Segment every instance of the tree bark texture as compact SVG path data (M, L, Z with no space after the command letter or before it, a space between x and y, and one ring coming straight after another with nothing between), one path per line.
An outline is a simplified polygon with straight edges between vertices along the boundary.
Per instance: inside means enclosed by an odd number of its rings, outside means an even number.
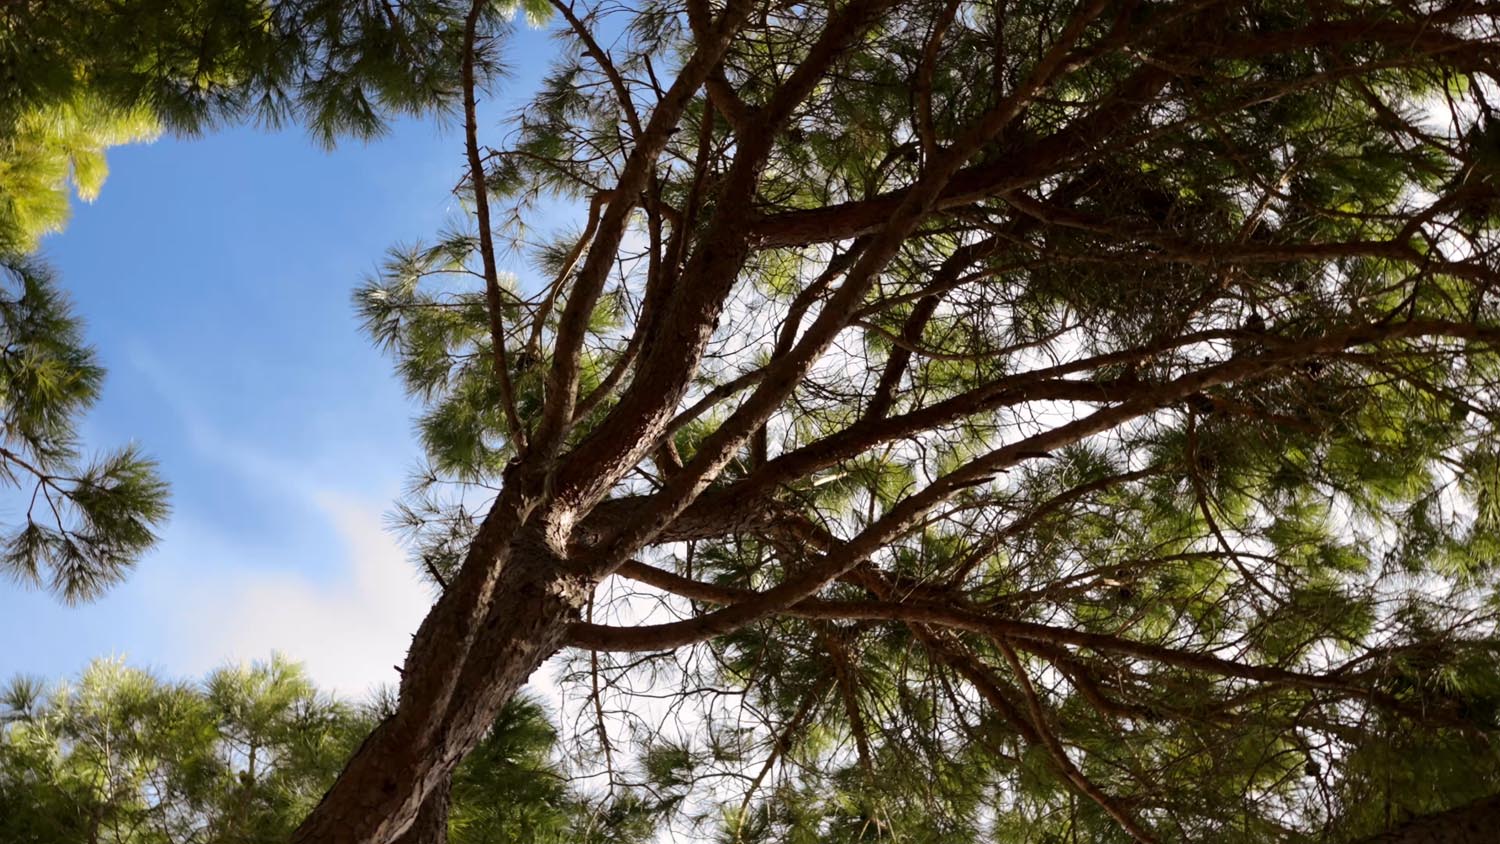
M445 782L427 796L410 828L397 839L396 844L446 844L448 837L448 822L450 803L451 783Z
M502 707L543 661L556 652L587 591L545 547L508 537L497 512L483 526L469 557L493 561L490 566L467 566L419 628L407 660L398 709L365 740L317 809L294 835L293 841L323 844L367 844L398 841L416 844L438 840L414 826L436 825L438 815L446 815L447 787L454 768L482 737Z

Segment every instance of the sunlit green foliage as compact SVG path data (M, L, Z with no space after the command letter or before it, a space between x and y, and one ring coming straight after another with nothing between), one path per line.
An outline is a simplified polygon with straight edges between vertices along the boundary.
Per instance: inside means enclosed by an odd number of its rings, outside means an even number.
M281 844L323 792L384 710L379 700L359 707L319 691L299 665L275 655L269 661L219 668L198 684L169 682L117 660L94 661L76 681L50 688L30 677L12 679L0 697L0 841L20 844ZM559 755L558 737L541 704L519 698L511 702L454 779L450 829L454 844L644 844L655 833L662 806L644 788L622 787L607 795L570 783Z
M965 163L963 198L928 215L869 284L853 317L756 434L703 486L785 518L640 550L638 558L720 592L713 600L606 581L587 612L623 623L695 616L797 577L942 478L1002 448L1103 410L1141 402L1138 413L1089 436L1028 452L926 509L909 530L816 592L849 615L791 607L690 649L577 659L572 681L611 702L609 724L649 763L637 710L680 688L668 709L693 715L669 737L688 791L673 822L725 841L1129 841L1133 833L1162 841L1301 842L1348 839L1483 795L1496 776L1497 589L1497 274L1500 124L1494 117L1495 23L1468 4L1106 3L1068 66ZM653 171L606 290L610 319L590 326L580 352L580 402L620 367L617 394L654 387L631 382L641 349L680 326L651 323L656 311L707 282L686 270L734 239L699 240L735 208L755 234L672 429L611 490L647 502L733 418L738 404L848 282L848 264L885 231L883 216L825 234L864 202L905 195L967 130L1035 73L1064 24L1089 3L924 1L889 8L832 64L775 137L750 191L721 207L756 119L844 7L758 5L720 63L750 125L735 126L730 101L696 93ZM539 234L540 201L557 195L583 209L611 188L632 151L632 109L647 115L694 41L688 3L590 6L584 24L611 35L607 69L581 45L564 51L486 165L500 236L530 247L537 272L506 285L502 321L522 427L537 424L559 305L578 292L566 261L579 227ZM443 236L431 247L400 251L356 296L361 315L426 410L419 427L430 460L397 519L439 585L451 579L507 467L524 458L502 415L473 237ZM995 630L858 616L862 604L991 619ZM1196 373L1248 363L1247 373L1150 403L1151 396ZM594 411L568 429L575 443L610 421ZM607 746L602 725L580 731L604 762Z
M317 692L298 667L275 657L270 662L222 669L211 674L202 687L166 681L117 661L95 661L76 682L44 692L35 681L13 681L5 703L5 725L0 736L0 834L8 841L42 844L91 841L131 844L201 841L224 842L279 842L322 791L369 726L369 715Z
M393 115L438 113L453 107L459 92L459 53L468 3L455 0L409 0L399 3L348 2L344 0L51 0L0 5L0 252L29 252L40 236L61 227L68 215L69 182L84 201L97 195L107 170L103 155L109 146L152 138L163 129L189 135L247 118L269 127L297 122L324 146L344 137L369 138L383 133ZM506 4L487 5L480 33L488 40L503 31L514 9ZM487 80L499 68L494 50L486 49L478 58L479 73Z
M26 111L12 121L0 137L0 252L26 252L35 248L41 235L60 229L69 215L69 181L80 199L91 200L97 196L108 171L104 153L111 146L153 138L157 131L155 119L144 109L118 109L84 93L67 100Z

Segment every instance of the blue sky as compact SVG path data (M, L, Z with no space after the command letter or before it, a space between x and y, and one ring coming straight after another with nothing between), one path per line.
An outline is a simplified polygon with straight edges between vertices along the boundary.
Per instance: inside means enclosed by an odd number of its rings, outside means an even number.
M66 232L45 239L42 252L58 270L109 373L102 399L83 427L88 447L109 448L133 441L158 459L173 488L174 513L158 548L145 557L129 580L98 602L70 608L48 595L0 585L0 679L22 671L54 679L74 674L95 656L119 655L172 676L194 676L227 660L263 658L274 648L306 662L318 681L350 693L397 678L393 670L430 598L380 520L420 455L411 432L412 407L395 381L388 361L358 331L349 292L393 244L427 238L462 216L451 190L463 171L461 139L455 126L408 119L379 141L322 151L297 128L271 133L241 127L190 140L168 138L111 152L111 175L95 203L77 204ZM545 66L546 36L524 31L510 45L508 62L517 72L485 111L496 117L515 106Z

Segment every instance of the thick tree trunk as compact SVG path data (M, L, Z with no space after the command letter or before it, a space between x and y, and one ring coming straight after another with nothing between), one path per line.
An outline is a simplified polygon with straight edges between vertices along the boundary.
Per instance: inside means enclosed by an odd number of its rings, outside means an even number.
M450 783L444 783L428 796L419 811L416 819L403 835L397 839L396 844L446 844L448 837L448 820L450 804Z
M453 769L478 742L505 704L542 662L558 650L569 622L575 619L591 585L567 571L565 564L539 542L506 541L517 535L503 516L487 520L462 572L420 627L408 655L397 712L372 731L319 805L293 836L294 844L423 844L440 839L402 837L413 825L446 815L447 786Z
M546 523L546 514L531 510L519 490L529 487L523 479L513 478L472 544L465 565L417 631L406 660L398 710L368 737L329 792L292 838L295 844L427 844L443 839L421 836L422 821L446 810L447 785L453 768L477 743L502 708L538 666L560 648L564 635L603 571L583 573L567 563L529 523ZM778 515L775 508L710 496L678 517L667 537L689 539L769 523ZM630 523L647 502L627 499L605 502L573 529L574 558L588 557L588 547Z
M1500 841L1500 794L1443 812L1416 818L1392 830L1359 840L1351 844L1495 844Z

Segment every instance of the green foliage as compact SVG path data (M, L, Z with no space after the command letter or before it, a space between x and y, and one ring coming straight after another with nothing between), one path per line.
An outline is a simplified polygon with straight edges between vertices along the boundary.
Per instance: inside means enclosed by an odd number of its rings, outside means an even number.
M75 682L48 689L36 679L17 677L0 693L0 839L10 844L274 844L282 843L328 786L382 713L380 705L355 706L317 690L300 666L274 655L269 661L219 668L198 684L172 683L116 660L94 661ZM639 789L621 788L612 796L595 796L570 784L558 758L558 735L539 703L519 698L507 705L480 745L454 775L449 838L457 844L644 844L656 832L660 809Z
M897 535L822 584L815 597L847 611L791 606L688 649L577 662L572 680L636 741L591 758L638 763L675 798L672 822L724 841L1130 841L1124 816L1161 841L1298 842L1347 838L1478 796L1494 782L1497 475L1496 129L1491 24L1462 4L1112 3L1081 34L1076 63L1015 103L1015 116L964 162L951 197L890 250L837 335L702 489L753 502L717 534L664 539L631 555L715 590L765 591L811 571L950 474L1098 413L1136 406L1137 413L1085 437L1025 452L910 517ZM750 235L670 428L609 489L648 508L676 471L733 428L740 403L785 356L854 278L841 258L881 239L896 209L977 124L1039 70L1053 40L1086 3L901 3L880 15L825 69L754 167L743 160L770 103L845 5L755 8L719 65L752 125L736 126L727 97L696 92L665 144L595 311L577 353L582 401L606 372L700 327L651 321L707 284L702 267L737 244L716 222L802 224ZM444 238L433 250L405 253L358 295L362 315L426 410L419 425L430 463L398 516L419 558L449 580L508 465L526 460L500 411L473 238ZM571 41L486 166L500 236L530 237L544 197L559 195L582 208L615 183L635 150L615 79ZM557 306L580 292L564 266L577 226L539 249L537 286L507 287L502 311L522 427L537 424L540 380L560 340ZM587 9L638 111L660 102L672 68L700 45L679 6L646 2ZM724 600L606 582L590 612L632 620L707 616ZM873 606L992 619L1021 633L858 615ZM645 429L598 411L571 421L566 442ZM692 729L639 729L640 710L673 693L671 712L693 712ZM570 465L566 446L535 469L546 485L599 468ZM1254 371L1160 399L1178 380L1239 366ZM622 409L659 387L627 367L617 389ZM818 230L869 201L879 212L831 235ZM1430 337L1400 329L1436 322L1453 329ZM1418 45L1434 27L1448 47ZM1131 87L1154 68L1166 82Z
M80 324L44 266L25 259L6 259L0 265L3 287L0 291L0 407L0 478L21 492L25 518L5 536L0 569L22 584L44 587L71 603L94 598L123 577L155 539L154 529L168 516L167 491L152 462L132 446L85 461L79 453L75 428L80 416L97 398L103 375L92 350L83 344Z
M82 841L146 844L195 841L278 842L316 799L369 726L368 715L316 692L299 668L277 657L266 663L216 670L201 687L164 681L117 661L95 661L74 684L64 684L44 697L34 683L14 682L0 744L0 833L9 841L42 844Z
M324 146L344 137L371 138L384 132L392 115L442 113L457 104L465 17L471 4L457 0L409 0L399 3L349 2L345 0L51 0L0 5L0 254L31 252L40 236L60 228L67 218L69 182L85 201L96 196L106 173L104 153L109 146L150 139L163 129L188 135L247 118L268 126L299 122ZM493 45L516 9L513 3L487 3L482 10L477 74L483 83L501 70ZM531 1L523 7L528 19L538 19L549 8Z
M122 109L108 105L85 93L77 93L69 99L27 111L0 129L0 253L23 253L35 249L41 235L61 229L69 215L69 181L81 200L96 198L108 172L104 156L107 147L154 138L158 124L144 108Z
M642 787L614 785L604 795L572 786L557 760L559 737L541 704L518 697L506 706L489 733L453 776L449 840L458 844L642 844L655 839L664 807Z

